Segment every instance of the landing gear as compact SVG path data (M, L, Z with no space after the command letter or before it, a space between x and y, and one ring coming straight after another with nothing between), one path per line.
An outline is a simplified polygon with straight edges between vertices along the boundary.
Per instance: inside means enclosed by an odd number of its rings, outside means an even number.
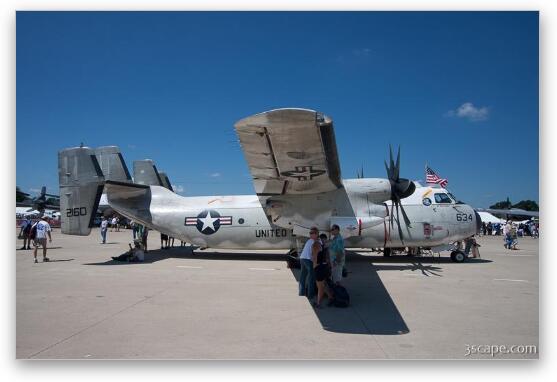
M392 253L391 248L384 248L383 252L383 256L386 257L390 257Z
M291 269L301 269L300 260L298 255L298 251L295 249L290 249L286 256L287 267Z
M464 252L460 251L454 251L452 252L451 253L451 260L458 263L462 263L466 259L466 255Z

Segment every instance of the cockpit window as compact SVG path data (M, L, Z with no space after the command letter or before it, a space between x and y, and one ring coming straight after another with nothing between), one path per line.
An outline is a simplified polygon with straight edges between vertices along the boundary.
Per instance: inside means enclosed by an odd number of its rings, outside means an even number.
M450 197L447 194L443 193L435 193L434 196L436 203L443 204L448 204L452 203L452 201Z
M453 201L457 204L465 204L461 201L460 201L457 199L456 198L453 194L448 192L447 194L448 194Z

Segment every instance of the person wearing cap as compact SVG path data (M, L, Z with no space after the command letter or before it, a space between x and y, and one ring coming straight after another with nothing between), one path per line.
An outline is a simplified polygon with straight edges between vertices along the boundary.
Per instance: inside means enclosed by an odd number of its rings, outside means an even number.
M306 242L300 256L301 273L299 283L299 296L305 296L307 287L307 296L310 300L313 299L316 293L315 289L316 285L313 263L312 248L315 241L318 241L318 230L316 227L312 227L309 232L310 238Z
M42 216L40 221L36 223L36 232L34 242L34 262L38 263L37 257L38 247L41 246L43 247L43 262L47 262L50 260L47 256L47 243L46 239L48 235L49 242L52 242L51 232L51 228L47 220L47 216Z

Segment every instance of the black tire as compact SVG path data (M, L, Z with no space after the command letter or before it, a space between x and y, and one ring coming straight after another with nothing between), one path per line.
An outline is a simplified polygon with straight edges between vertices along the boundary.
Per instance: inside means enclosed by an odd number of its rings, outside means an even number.
M384 248L383 252L383 256L386 257L390 257L392 253L391 248Z
M464 262L466 258L466 256L463 252L459 251L455 251L451 252L451 260L455 262L460 263Z
M301 267L300 260L298 254L296 250L290 250L286 256L287 267L290 269L300 269Z

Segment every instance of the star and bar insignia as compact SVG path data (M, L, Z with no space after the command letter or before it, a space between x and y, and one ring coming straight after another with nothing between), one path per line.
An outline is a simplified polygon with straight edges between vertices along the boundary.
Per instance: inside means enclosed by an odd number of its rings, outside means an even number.
M204 210L195 217L185 217L185 226L196 226L197 230L203 234L208 235L213 234L218 231L221 225L232 225L232 216L222 216L215 210Z
M311 180L315 177L320 176L326 172L322 170L313 169L313 166L295 166L295 169L293 170L281 172L281 175L288 177L296 178L300 181L306 181Z

